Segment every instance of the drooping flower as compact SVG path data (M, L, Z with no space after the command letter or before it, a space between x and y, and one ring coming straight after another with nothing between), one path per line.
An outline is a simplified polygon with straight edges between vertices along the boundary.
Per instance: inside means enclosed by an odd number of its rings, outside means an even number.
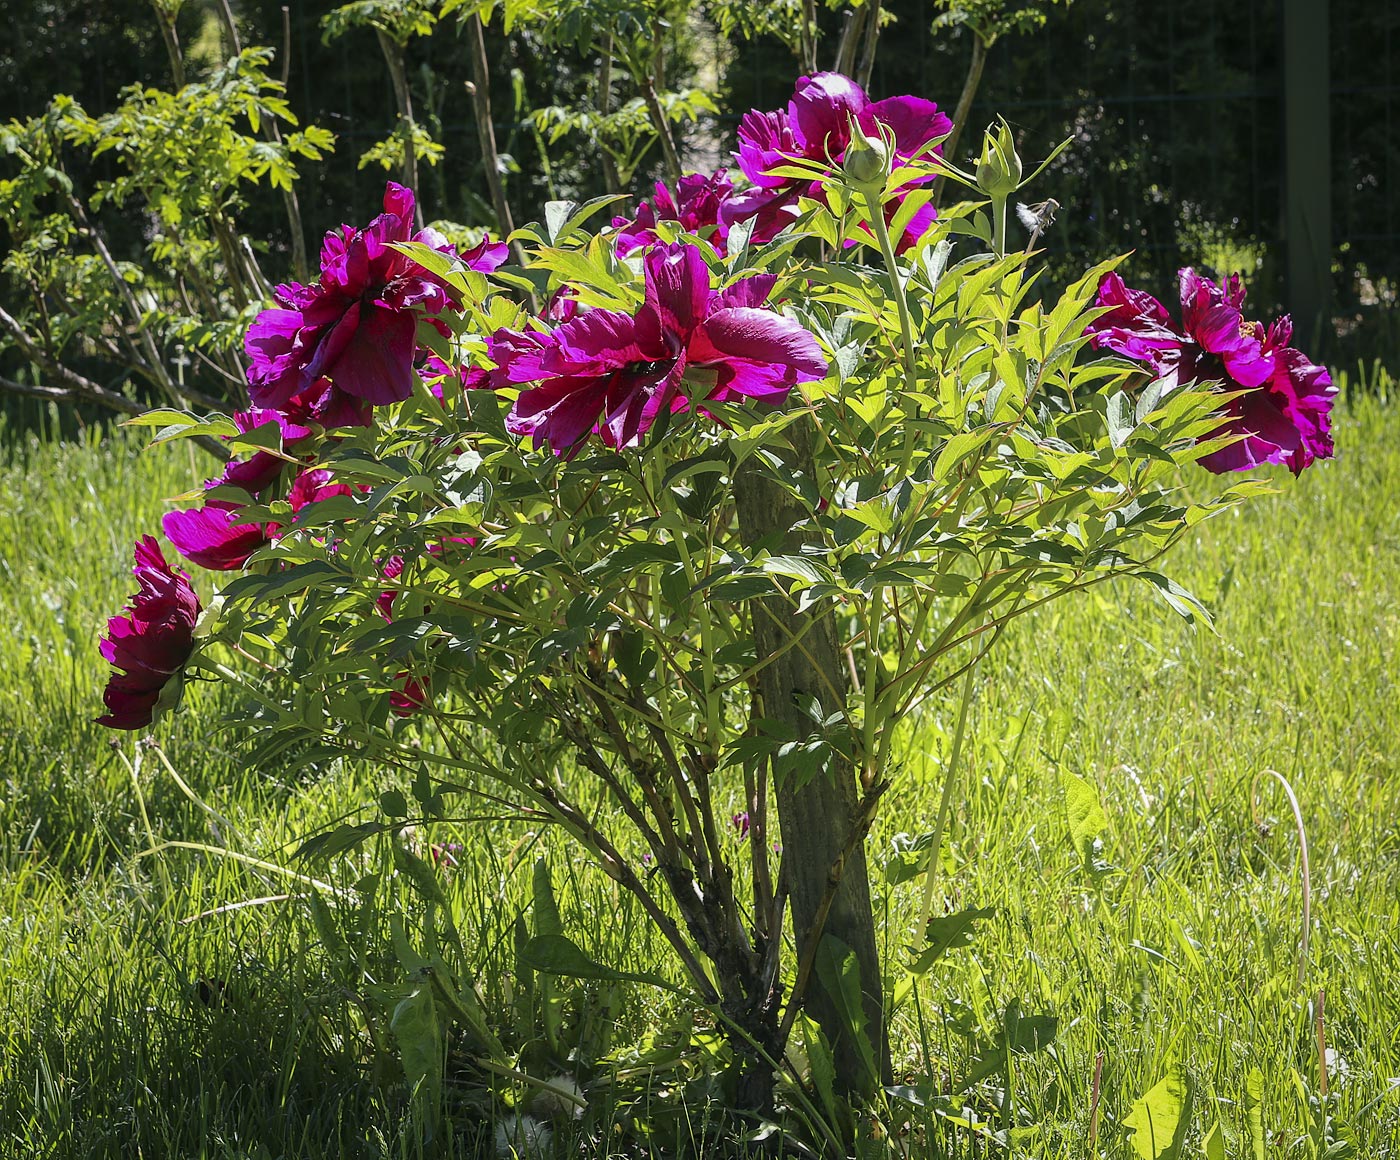
M438 316L452 302L448 285L442 278L393 248L392 243L417 242L444 253L454 253L451 244L432 228L413 232L414 195L391 181L384 196L384 211L362 230L346 225L326 235L321 252L321 276L316 285L284 284L275 291L281 307L264 311L250 327L244 342L250 361L250 393L256 405L315 420L329 426L367 422L369 407L402 401L410 395L418 321ZM487 239L462 257L471 268L489 273L505 259L505 246Z
M149 535L136 542L134 573L139 587L123 614L109 618L107 634L100 643L101 655L114 667L103 696L108 712L96 721L110 728L132 730L149 725L170 681L177 680L194 649L193 632L201 606L186 574L171 571L155 538Z
M705 235L718 253L725 253L728 228L720 219L720 210L725 199L732 195L734 188L727 171L721 168L708 176L696 173L681 176L675 194L664 182L656 181L653 199L641 201L632 219L614 217L612 225L618 228L617 251L621 257L658 240L655 231L658 221L678 222L687 233Z
M635 446L664 410L679 411L707 402L749 397L779 404L796 383L823 378L828 366L815 339L797 323L763 307L775 283L767 274L745 279L719 292L713 291L704 257L694 244L656 245L644 259L645 302L635 315L600 309L589 310L547 332L498 331L489 341L488 355L496 364L483 383L496 388L529 384L513 404L506 423L513 434L546 440L557 455L572 452L590 432L597 431L609 447Z
M891 141L891 163L897 172L917 155L939 152L939 146L928 147L951 132L952 122L933 102L908 95L872 102L859 84L840 74L827 72L799 79L787 108L770 112L751 111L741 120L738 131L739 150L733 156L754 188L726 199L719 216L726 226L754 219L753 241L766 242L798 217L798 198L821 196L821 182L773 172L796 159L832 168L840 165L851 142L852 119L867 138ZM897 249L907 250L934 219L932 206L925 206L895 242ZM901 200L911 189L932 179L911 172L895 184L900 193L886 206L886 219L892 219Z
M1106 311L1086 328L1092 345L1147 364L1168 390L1189 383L1219 382L1228 391L1238 393L1222 405L1223 423L1208 438L1234 434L1236 442L1203 456L1199 462L1214 473L1249 469L1265 463L1285 463L1295 475L1317 458L1330 458L1333 452L1329 416L1336 390L1327 371L1288 345L1292 335L1291 319L1285 315L1267 327L1242 315L1245 292L1238 275L1217 284L1187 267L1178 272L1182 312L1179 327L1159 300L1142 291L1129 288L1115 272L1102 278L1095 303Z

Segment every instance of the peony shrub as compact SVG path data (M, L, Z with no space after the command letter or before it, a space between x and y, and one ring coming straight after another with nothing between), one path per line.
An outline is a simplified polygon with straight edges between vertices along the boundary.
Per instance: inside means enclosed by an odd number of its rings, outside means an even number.
M988 131L976 169L966 173L938 155L950 123L932 102L908 96L873 102L847 77L801 78L786 109L748 114L739 128L738 173L692 176L597 229L607 201L551 204L544 223L516 231L529 261L511 268L498 241L459 254L431 231L410 231L412 193L390 184L381 218L328 234L318 283L284 288L247 334L253 412L229 420L156 412L161 437L220 436L234 456L195 510L167 516L166 537L189 562L224 573L194 640L192 600L114 620L103 652L115 665L105 723L141 729L174 697L184 671L241 685L257 753L343 755L412 773L417 817L431 822L454 796L484 795L558 828L639 903L674 955L644 979L705 1013L726 1042L733 1105L770 1114L777 1100L830 1145L855 1131L852 1107L892 1080L887 1035L894 964L878 957L864 844L923 707L954 681L965 686L1010 622L1055 599L1113 580L1143 581L1188 620L1208 611L1159 568L1190 528L1265 486L1242 480L1200 499L1182 476L1195 463L1216 474L1282 461L1295 472L1330 454L1331 381L1292 346L1286 319L1265 328L1242 316L1242 288L1182 271L1182 322L1099 264L1052 302L1035 297L1036 252L1007 245L1007 202L1029 183L1005 125ZM489 1024L449 940L434 936L398 989L393 1022L403 1041L439 1047L404 1053L404 1067L431 1105L440 1094L442 1027L457 1026L496 1067L515 1069L521 1047ZM539 923L518 954L529 973L634 980L590 959L567 931ZM405 816L396 804L379 827L350 827L308 845L326 857ZM137 560L185 594L148 539ZM393 865L422 883L422 862L397 838ZM814 1063L810 1077L787 1075L794 1036ZM941 175L968 199L935 208L932 183ZM443 922L430 874L422 896Z

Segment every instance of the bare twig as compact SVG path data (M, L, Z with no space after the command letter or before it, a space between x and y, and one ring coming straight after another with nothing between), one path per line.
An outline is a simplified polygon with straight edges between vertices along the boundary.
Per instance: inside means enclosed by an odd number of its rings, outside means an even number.
M978 89L985 65L988 47L980 35L973 30L973 45L970 66L954 113L952 129L942 145L942 155L956 164L955 153ZM933 187L933 203L939 203L946 178L941 174L935 181Z
M80 389L74 386L64 388L27 384L0 377L0 391L57 402L71 403L85 401L98 403L113 410L132 415L142 413L145 408L138 403L88 380L82 379L84 387Z
M866 37L857 80L861 86L868 89L871 83L880 29L880 0L871 0L869 17L866 29Z
M495 138L491 99L489 65L485 47L484 28L480 16L474 12L466 20L470 65L473 79L468 88L473 98L473 106L486 178L502 241L508 239L515 229L511 208L507 199L501 175L501 166ZM512 243L514 257L520 265L525 265L525 253L519 241Z
M389 71L400 118L404 128L404 159L402 173L404 185L418 194L418 177L417 160L413 140L415 121L411 92L406 72L404 46L384 31L376 27L376 34ZM416 202L415 211L418 226L421 230L423 223L421 200Z

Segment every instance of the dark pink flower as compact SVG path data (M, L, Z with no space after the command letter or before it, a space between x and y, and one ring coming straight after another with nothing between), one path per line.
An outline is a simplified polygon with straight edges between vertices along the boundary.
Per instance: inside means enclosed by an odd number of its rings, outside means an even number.
M450 243L433 229L413 232L414 196L409 190L390 182L385 190L384 212L362 230L345 225L327 234L321 250L321 277L316 285L285 284L276 289L281 307L264 311L251 326L244 342L250 361L250 393L255 404L314 419L328 426L363 423L369 407L402 401L410 395L418 321L435 317L452 303L446 281L392 247L394 243L414 241L445 253L454 253ZM464 256L471 268L489 272L505 259L505 247L487 240Z
M1326 369L1311 362L1303 353L1287 345L1292 335L1291 317L1285 315L1270 326L1262 343L1263 354L1271 359L1273 370L1268 380L1225 404L1224 413L1230 418L1215 435L1228 432L1244 436L1238 441L1199 460L1212 472L1244 471L1265 463L1284 463L1296 475L1317 459L1331 458L1334 452L1330 428L1330 411L1337 391Z
M209 570L233 570L243 567L252 553L275 537L276 525L240 520L241 505L227 499L207 500L200 508L166 513L162 521L163 532L180 554L192 563ZM293 465L287 459L267 451L257 451L247 459L230 460L219 478L207 481L205 487L233 486L247 492L256 503L270 499L285 470ZM304 457L316 436L312 429L293 422L280 412L262 408L233 414L234 424L245 434L275 424L279 429L279 448L283 456Z
M892 139L893 164L897 170L919 154L938 153L940 147L926 148L951 132L951 121L933 102L910 96L893 97L872 103L862 88L844 75L829 72L799 79L787 109L766 113L751 110L740 122L735 160L754 188L726 199L719 216L726 226L753 219L753 241L766 242L797 218L799 197L820 198L822 182L773 173L795 159L831 168L840 164L851 139L850 124L853 118L867 137ZM898 250L907 250L935 218L934 210L925 206L895 242ZM932 177L911 175L897 185L901 192L886 207L886 218L891 220L904 194Z
M747 838L750 827L750 815L748 811L742 811L732 816L732 824L738 837L741 839Z
M288 493L288 501L294 514L299 513L305 506L336 496L354 494L354 490L348 485L335 482L333 473L329 469L320 468L302 471L293 482Z
M395 716L406 718L426 707L430 701L429 692L423 683L407 671L401 671L394 677L399 687L389 695L390 707Z
M1330 458L1333 452L1329 415L1336 391L1327 371L1290 346L1292 321L1285 315L1267 328L1242 316L1245 288L1237 275L1217 284L1186 267L1179 272L1182 321L1178 328L1163 305L1149 294L1127 287L1115 272L1102 278L1095 303L1106 311L1086 328L1092 344L1147 364L1168 390L1187 383L1219 382L1229 392L1241 392L1222 406L1223 423L1209 438L1230 434L1240 437L1229 446L1202 457L1200 463L1214 473L1249 469L1264 463L1284 463L1296 474L1317 458Z
M824 377L828 366L815 339L797 323L762 307L775 284L771 275L748 278L718 293L712 290L705 260L696 245L656 245L644 258L645 302L635 315L595 308L548 332L497 331L487 350L496 367L484 380L494 388L530 383L513 404L506 424L514 434L547 441L556 454L570 453L591 432L597 431L609 447L635 446L664 410L680 411L701 403L748 396L779 404L796 383Z
M128 730L149 726L167 685L179 675L194 649L193 631L201 606L186 574L172 572L154 538L147 535L136 543L133 573L139 585L124 614L109 618L107 635L100 643L101 655L114 667L103 696L108 713L96 720L107 727Z
M476 537L448 537L441 542L428 545L427 552L430 557L441 558L450 546L459 545L472 548L477 542ZM395 554L384 560L380 566L380 571L385 580L396 581L402 576L406 563L403 555ZM385 621L393 621L393 608L399 589L387 589L380 592L376 600L376 609Z
M705 236L719 254L724 254L728 229L720 220L721 205L733 192L733 185L726 170L720 169L708 177L702 174L687 174L681 178L675 195L664 182L656 182L653 200L641 202L633 218L615 217L611 224L620 231L617 237L617 252L621 257L658 240L654 230L659 220L677 222L685 232Z

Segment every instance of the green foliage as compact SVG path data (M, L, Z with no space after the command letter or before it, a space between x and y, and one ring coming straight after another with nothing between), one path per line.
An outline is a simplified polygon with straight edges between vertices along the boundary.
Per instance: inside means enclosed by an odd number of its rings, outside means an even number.
M229 682L226 647L263 662L240 681L255 765L301 752L424 769L423 807L470 792L452 784L466 774L520 818L549 818L638 900L673 951L693 1002L719 1021L738 1068L771 1071L794 1021L766 1001L772 974L746 935L723 831L722 794L740 786L750 803L846 772L866 790L853 826L866 826L901 762L897 724L987 657L1012 621L1057 599L1120 578L1145 580L1185 617L1208 620L1206 607L1160 573L1158 560L1197 526L1258 490L1246 482L1205 500L1185 496L1179 473L1217 445L1219 395L1210 389L1143 385L1136 367L1089 351L1084 333L1103 263L1054 303L1031 302L1030 255L1003 252L1004 228L961 206L897 261L876 206L889 189L842 186L834 177L824 202L807 202L802 233L759 248L689 249L716 287L767 272L794 316L832 352L833 373L777 408L707 400L703 413L669 415L635 448L584 447L562 458L512 435L500 395L466 391L449 375L440 401L422 385L373 429L348 430L322 447L319 461L353 492L290 513L282 502L244 508L242 520L277 521L283 530L223 592L194 671ZM544 298L564 291L586 306L633 311L644 298L639 272L586 224L607 202L556 205L518 236L532 250L521 279ZM451 338L428 339L449 364L477 362L485 334L528 325L522 307L451 257L411 243L403 248L452 288ZM851 674L824 673L836 696L804 696L800 730L752 695L755 680L822 622L843 641ZM843 1092L872 1089L880 1072L853 960L821 955L797 969L834 996L852 1052L829 1024ZM517 969L610 983L642 977L594 960L565 933L550 931L520 944ZM1054 1024L1008 1005L1001 1033L977 1044L978 1078L1011 1065L1011 1054L1045 1045ZM1066 781L1072 838L1096 877L1105 869L1094 846L1106 820L1081 783ZM916 974L968 939L977 909L960 925L936 918L923 933ZM745 525L743 489L762 484L793 509L792 526ZM415 687L436 736L427 744L390 713L394 692ZM801 619L788 645L760 649L755 622L776 607ZM754 884L798 873L755 842L746 849ZM654 857L664 895L627 861L637 842ZM589 781L601 785L615 812L593 818L579 796ZM1024 182L1017 157L1015 179L994 188L993 222L1004 223L1005 198ZM751 912L776 931L782 908L755 892ZM159 414L163 439L213 429ZM865 264L872 220L885 268ZM400 817L407 803L393 796L383 808ZM818 240L843 258L821 261Z
M1041 0L1028 4L1015 0L935 0L935 6L942 11L934 20L934 27L968 27L988 48L1005 35L1032 32L1044 27L1048 18L1048 10L1060 4L1068 5L1074 0Z
M370 166L377 166L392 174L400 170L410 149L418 160L430 166L437 166L445 154L445 147L434 139L426 127L419 123L400 120L395 132L385 139L371 146L360 156L357 166L360 170Z
M243 401L241 342L245 310L262 301L269 289L239 222L249 190L262 185L289 193L298 177L298 160L318 160L334 145L332 134L315 126L297 128L280 83L267 74L272 51L254 47L176 93L139 85L125 90L115 111L95 118L69 97L56 96L42 115L0 127L0 145L10 164L0 183L0 209L14 242L3 268L28 307L0 333L0 343L16 345L44 374L62 377L68 363L93 355L108 358L177 404L186 398L183 367L198 356L197 382L210 382L210 394ZM141 261L121 261L112 253L101 222L109 207L142 213L147 223L146 249ZM88 173L107 173L84 190Z
M341 5L322 17L323 34L327 40L337 39L353 29L367 27L383 33L401 47L405 46L412 38L430 36L438 19L438 5L432 0L355 0L351 3Z
M1187 1130L1189 1126L1192 1100L1192 1087L1189 1076L1179 1064L1171 1068L1163 1079L1134 1103L1123 1124L1132 1133L1130 1140L1133 1149L1142 1160L1177 1160L1181 1156Z
M1261 765L1281 766L1298 784L1314 850L1319 922L1310 984L1327 986L1328 1040L1350 1066L1333 1061L1330 1123L1364 1155L1385 1155L1400 1128L1388 981L1396 974L1397 796L1392 739L1400 729L1394 682L1397 527L1393 508L1355 498L1392 491L1400 478L1400 416L1367 405L1338 415L1353 452L1225 518L1196 526L1178 564L1180 579L1209 597L1221 635L1191 634L1157 618L1147 589L1106 587L1013 624L979 680L966 794L949 833L947 887L968 905L995 902L1004 914L897 999L892 1130L916 1152L937 1150L955 1160L984 1155L996 1134L1044 1160L1081 1160L1089 1130L1089 1078L1104 1051L1098 1142L1104 1153L1136 1155L1120 1121L1178 1058L1196 1081L1195 1107L1183 1155L1195 1155L1218 1119L1227 1157L1265 1158L1279 1135L1307 1151L1316 1117L1291 1076L1316 1077L1316 1036L1294 983L1297 920L1296 841L1274 815L1257 829L1247 808L1248 782ZM129 435L57 446L4 432L0 518L0 608L16 627L0 650L0 934L0 999L12 1016L0 1032L0 1116L15 1150L67 1158L196 1153L215 1137L287 1157L397 1157L414 1146L387 1024L365 1022L362 1003L385 1021L399 999L338 965L355 961L376 980L399 971L364 895L327 940L303 902L245 904L287 889L265 872L190 850L130 861L147 843L129 780L93 717L102 679L93 641L130 580L122 553L193 474L188 443L138 452ZM515 919L538 915L531 867L542 849L555 865L559 919L593 960L640 973L669 960L655 933L605 875L580 866L554 828L531 821L481 824L447 819L418 823L418 851L461 844L440 878L495 1028L511 1019ZM565 1055L584 1026L610 1029L615 1046L595 1052L600 1071L579 1073L588 1104L579 1147L589 1155L665 1146L700 1151L712 1041L655 989L593 990L595 984L555 978ZM245 768L232 760L214 687L197 685L181 719L158 729L178 770L231 824L214 823L236 848L284 861L309 834L379 817L372 797L396 787L418 813L411 775L333 763ZM909 763L870 839L876 853L937 809L937 755L959 704L944 695L904 722ZM1100 785L1120 866L1100 906L1086 904L1080 860L1064 838L1059 775L1067 768ZM936 1102L948 1078L968 1075L972 1038L992 1042L1015 995L1061 1020L1051 1052L1017 1055L1012 1088L995 1073L946 1106ZM141 778L156 838L213 841L208 818L150 761ZM447 1100L458 1135L446 1155L477 1155L495 1115L477 1072L455 1072ZM877 894L893 946L914 941L912 882ZM346 890L363 877L367 859L351 852L324 864ZM1195 938L1208 969L1199 973L1173 946L1170 920ZM636 1088L637 1071L672 1082L670 1097ZM531 1108L535 1088L516 1080L515 1107ZM532 1079L556 1074L530 1053ZM162 861L173 893L156 893Z

